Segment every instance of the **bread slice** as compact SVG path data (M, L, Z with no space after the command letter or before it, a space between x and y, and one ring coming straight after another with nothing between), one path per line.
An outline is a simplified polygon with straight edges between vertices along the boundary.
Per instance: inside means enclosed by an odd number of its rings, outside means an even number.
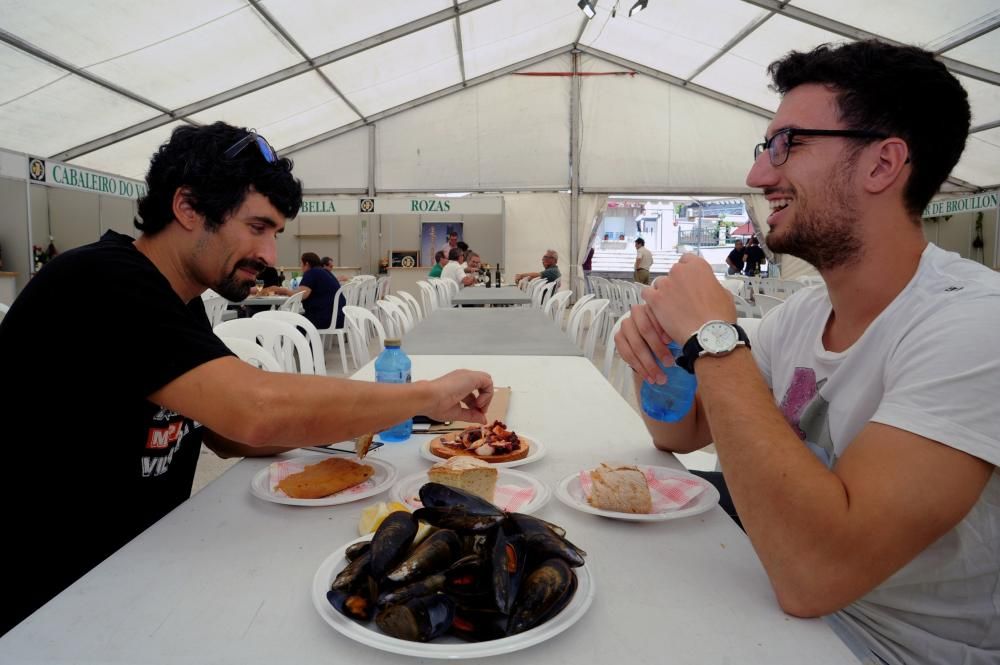
M443 484L472 493L492 503L494 499L495 488L497 483L498 471L487 462L470 455L458 455L450 458L445 461L437 463L428 470L428 477L429 481Z
M316 499L328 496L362 483L374 474L374 468L368 465L363 465L343 458L332 457L315 464L307 465L301 472L290 475L278 482L277 487L289 497L307 499Z
M520 447L507 453L496 453L492 455L477 455L473 450L469 450L456 446L447 445L445 437L450 436L454 442L454 435L446 435L433 439L430 443L430 451L433 455L445 459L456 457L469 457L482 460L491 463L509 462L526 458L530 452L531 441L523 437L519 437Z
M628 465L612 466L601 462L600 467L590 472L592 483L589 503L599 509L617 512L639 514L647 514L652 512L652 500L644 473L635 466Z

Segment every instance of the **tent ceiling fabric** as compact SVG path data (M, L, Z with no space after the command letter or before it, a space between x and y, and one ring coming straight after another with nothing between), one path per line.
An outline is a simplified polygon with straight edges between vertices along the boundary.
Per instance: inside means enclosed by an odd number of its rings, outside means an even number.
M499 70L525 63L537 73L569 73L569 51L580 48L583 74L635 68L635 77L586 76L581 79L582 186L655 188L667 172L674 188L710 181L739 192L746 163L717 171L757 140L780 99L768 87L766 65L786 52L870 35L929 48L956 72L970 94L974 131L950 186L995 187L1000 179L1000 13L995 0L943 3L933 0L651 0L645 10L628 18L631 0L598 0L595 19L587 21L574 0L240 0L101 0L97 2L0 0L0 147L141 178L151 153L179 123L204 124L218 119L258 129L279 149L307 155L331 155L313 137L361 148L367 161L365 124L374 122L378 138L393 145L376 145L376 185L420 188L421 167L415 153L436 164L440 160L414 132L418 117L438 141L454 126L458 135L434 151L455 150L454 165L425 182L427 189L474 182L483 187L564 187L568 178L569 80L539 77L540 85ZM697 167L705 149L701 137L723 156L703 178ZM620 184L614 162L635 156L635 166ZM646 143L621 127L638 122L649 129ZM363 187L355 163L343 188ZM328 176L317 178L316 188L337 188ZM522 156L520 174L501 166Z

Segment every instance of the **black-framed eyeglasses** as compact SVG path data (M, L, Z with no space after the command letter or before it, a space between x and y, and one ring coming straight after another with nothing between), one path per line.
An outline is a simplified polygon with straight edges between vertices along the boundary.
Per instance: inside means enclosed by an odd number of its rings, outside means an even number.
M264 137L258 134L255 130L251 129L246 135L230 147L224 153L225 159L231 159L237 156L248 146L255 142L261 154L265 161L271 164L275 163L278 159L276 152Z
M755 145L754 158L755 163L764 150L768 151L770 162L772 166L781 166L787 161L791 147L796 144L795 137L800 136L841 137L869 139L878 140L890 137L883 133L864 130L843 130L786 128L777 132L763 142Z

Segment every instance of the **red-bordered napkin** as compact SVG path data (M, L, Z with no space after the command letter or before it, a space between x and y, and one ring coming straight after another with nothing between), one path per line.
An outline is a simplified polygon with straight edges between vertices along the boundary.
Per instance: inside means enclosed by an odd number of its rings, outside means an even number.
M644 474L649 487L652 501L653 513L661 513L668 512L682 508L699 496L705 489L704 483L695 477L679 477L671 474L665 470L660 470L653 467L639 467ZM592 484L589 470L579 471L579 482L585 499L589 500Z
M310 464L314 464L319 462L312 461L307 464L300 460L284 460L272 463L269 467L269 483L268 487L272 494L279 496L287 496L284 491L280 490L277 486L280 481L293 474L301 472ZM374 477L371 477L360 484L335 493L348 495L361 493L374 486Z
M533 487L518 486L516 485L497 485L495 488L493 503L502 510L509 512L517 512L531 501L535 495L535 491ZM419 496L414 495L407 498L406 502L416 509L422 506Z

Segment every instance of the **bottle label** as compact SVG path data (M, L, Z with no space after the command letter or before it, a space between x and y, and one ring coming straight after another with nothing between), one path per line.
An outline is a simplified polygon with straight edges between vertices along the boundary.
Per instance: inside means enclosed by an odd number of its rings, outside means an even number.
M411 383L411 373L408 371L403 372L395 371L376 371L376 381L382 383Z

